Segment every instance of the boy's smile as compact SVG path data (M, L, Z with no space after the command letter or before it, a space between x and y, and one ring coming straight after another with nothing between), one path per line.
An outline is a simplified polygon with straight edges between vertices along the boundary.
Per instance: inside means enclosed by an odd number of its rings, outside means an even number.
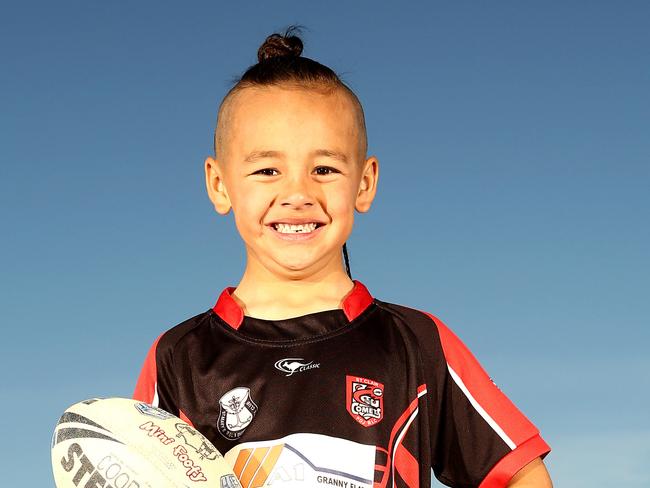
M245 88L235 95L227 114L224 147L218 159L208 158L206 162L206 180L210 197L219 213L226 214L232 207L237 228L246 245L248 258L247 271L267 271L274 275L293 279L342 270L341 248L352 231L355 207L359 212L367 212L374 197L378 172L377 160L373 157L366 160L360 149L360 131L352 102L340 89L328 94L302 88L274 87Z
M298 224L287 224L289 223L271 224L269 227L274 230L278 238L291 241L301 240L300 241L311 239L317 234L324 224L320 224L313 222L312 223Z

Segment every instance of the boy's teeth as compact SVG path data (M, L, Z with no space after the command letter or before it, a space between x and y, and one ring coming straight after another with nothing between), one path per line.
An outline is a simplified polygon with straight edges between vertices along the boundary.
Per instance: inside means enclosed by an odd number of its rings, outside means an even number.
M316 223L301 224L297 225L291 224L278 223L274 225L275 229L282 233L305 233L312 232L317 227Z

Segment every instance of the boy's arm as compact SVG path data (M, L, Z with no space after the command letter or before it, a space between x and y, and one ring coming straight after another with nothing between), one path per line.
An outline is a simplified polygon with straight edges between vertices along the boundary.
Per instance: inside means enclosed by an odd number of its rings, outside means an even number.
M470 351L447 326L434 316L427 314L435 323L439 333L442 355L437 351L429 351L430 357L443 357L447 364L431 373L432 377L437 374L437 379L430 380L433 405L431 423L436 434L432 443L432 457L436 476L446 484L475 484L486 488L507 487L551 487L550 479L541 460L550 450L537 429L516 407L494 383Z
M135 389L133 395L133 399L157 406L157 364L156 355L157 345L160 337L158 337L148 351L136 383Z
M161 348L161 339L166 334L163 334L154 341L147 354L133 394L133 399L145 402L161 408L175 415L183 417L176 404L176 387L173 374L173 369L171 366L171 351L167 343Z
M538 457L529 463L513 476L513 477L507 486L510 488L552 488L553 486L550 476L542 460Z

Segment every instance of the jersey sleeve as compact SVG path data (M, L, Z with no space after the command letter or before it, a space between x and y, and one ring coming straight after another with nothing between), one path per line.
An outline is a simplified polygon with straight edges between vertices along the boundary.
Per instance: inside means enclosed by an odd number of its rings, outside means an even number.
M173 367L171 349L162 347L161 340L165 334L163 334L154 341L147 354L133 394L133 399L141 401L163 409L168 412L178 416L180 413L175 401L176 395L176 386L173 371Z
M537 428L529 421L494 383L471 352L453 332L436 317L427 314L436 324L443 354L446 365L437 368L438 376L431 387L430 400L434 406L431 413L432 417L431 447L434 473L443 482L456 487L500 488L506 486L514 474L537 457L544 457L551 449L541 437Z

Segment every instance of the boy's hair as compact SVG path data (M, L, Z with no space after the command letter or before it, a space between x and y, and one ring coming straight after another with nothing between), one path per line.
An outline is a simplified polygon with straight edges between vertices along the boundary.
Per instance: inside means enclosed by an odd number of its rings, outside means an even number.
M258 63L249 67L240 78L233 79L234 85L225 96L219 107L214 139L215 159L223 152L226 130L230 122L232 100L239 91L249 87L262 86L280 86L289 88L306 89L325 94L329 94L341 89L348 97L353 105L359 130L360 141L359 154L359 165L365 160L367 149L367 136L362 105L354 93L339 77L332 69L302 55L303 42L295 33L300 33L300 26L290 25L283 34L275 33L268 36L258 50ZM343 252L347 274L351 278L347 248L344 243Z
M367 139L364 112L361 104L355 93L343 82L335 72L328 67L302 55L303 41L295 34L300 32L300 26L292 25L287 28L283 34L275 33L268 36L258 50L258 63L250 66L241 77L236 77L232 80L234 85L225 96L219 107L214 140L215 158L222 153L224 147L226 130L229 123L232 100L238 92L246 88L258 86L280 86L288 88L306 89L325 94L329 94L341 89L353 104L358 125L360 138L360 158L365 159L367 148Z

